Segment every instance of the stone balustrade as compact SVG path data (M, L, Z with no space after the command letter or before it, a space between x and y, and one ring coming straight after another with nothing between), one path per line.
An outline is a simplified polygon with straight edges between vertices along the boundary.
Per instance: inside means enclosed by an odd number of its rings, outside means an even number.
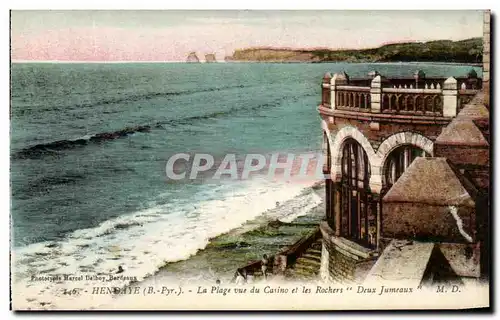
M455 116L461 110L462 106L468 103L478 91L481 82L474 73L470 72L467 78L458 78L450 77L446 79L438 78L422 79L417 76L424 76L422 72L418 71L415 78L386 79L377 72L372 73L374 79L350 79L346 73L332 75L328 73L324 76L322 86L322 107L339 111L359 112L375 114L391 114L415 116L424 116L449 118Z

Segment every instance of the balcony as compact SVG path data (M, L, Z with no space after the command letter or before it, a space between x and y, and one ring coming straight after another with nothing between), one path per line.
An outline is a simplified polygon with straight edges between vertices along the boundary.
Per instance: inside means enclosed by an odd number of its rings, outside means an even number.
M319 110L323 115L370 121L385 121L410 123L448 123L480 90L483 82L471 71L467 77L431 78L425 78L424 72L416 71L414 78L396 78L388 79L375 72L371 72L372 79L350 79L346 73L332 75L328 73L324 76L322 84L322 100Z

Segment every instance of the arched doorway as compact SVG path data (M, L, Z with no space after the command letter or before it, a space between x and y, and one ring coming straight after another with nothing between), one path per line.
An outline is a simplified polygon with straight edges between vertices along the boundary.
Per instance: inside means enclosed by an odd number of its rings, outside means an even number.
M366 152L360 144L353 139L347 139L342 147L341 164L341 177L339 185L340 196L336 198L340 201L338 208L338 223L340 224L337 229L342 237L355 241L363 245L370 247L376 246L376 203L374 207L369 186L370 172L370 166Z
M409 166L415 159L417 157L426 157L430 156L429 154L420 148L412 145L402 145L393 150L389 155L386 160L384 170L384 183L383 183L385 191L389 190L392 185L397 181Z

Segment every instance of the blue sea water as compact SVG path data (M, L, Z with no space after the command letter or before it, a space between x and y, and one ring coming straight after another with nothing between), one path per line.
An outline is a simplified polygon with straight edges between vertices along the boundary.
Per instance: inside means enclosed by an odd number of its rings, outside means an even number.
M165 166L169 157L176 153L208 153L219 159L227 153L245 154L256 153L316 152L320 150L322 135L316 108L320 99L320 84L323 73L345 71L352 77L362 77L374 69L386 76L411 76L416 69L423 70L429 76L463 76L472 68L468 66L437 64L350 64L342 63L320 64L259 64L253 63L185 64L168 63L84 64L12 64L11 89L11 160L12 240L17 281L23 281L34 274L74 274L80 272L103 272L123 262L141 276L152 274L165 262L185 259L206 245L210 238L239 226L273 207L276 202L300 196L304 186L286 186L261 179L228 183L201 183L197 181L173 181L165 179Z

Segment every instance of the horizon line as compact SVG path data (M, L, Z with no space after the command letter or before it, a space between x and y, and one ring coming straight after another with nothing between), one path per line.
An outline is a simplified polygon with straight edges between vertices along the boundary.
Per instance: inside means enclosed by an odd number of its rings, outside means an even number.
M12 60L10 64L17 64L30 63L34 64L38 63L43 64L113 64L148 63L167 63L198 64L234 64L245 63L249 64L270 63L281 63L285 64L297 63L302 64L313 63L309 61L306 62L302 61L285 61L281 62L277 61L237 61L239 60L231 61L218 61L214 63L198 62L200 63L191 63L184 61L86 61L42 60ZM435 64L458 65L477 67L482 66L482 63L451 62L443 61L375 61L373 62L354 62L354 63L381 64ZM335 61L324 61L323 63L352 63L353 62Z
M377 46L369 47L370 46L354 48L345 47L333 48L320 46L306 47L269 46L252 46L234 49L233 54L229 56L226 55L224 59L216 60L217 63L223 63L227 62L225 58L234 56L237 51L254 50L277 50L300 51L307 51L328 50L333 52L338 51L358 51L379 49L386 46L402 44L415 44L419 43L424 44L431 42L444 41L459 42L481 38L480 36L474 37L461 38L458 40L445 39L429 40L405 40L387 41L383 42ZM187 60L25 60L21 59L11 60L11 63L187 63ZM208 53L208 54L201 52L193 51L188 54L188 56L194 53L196 55L200 54L204 56L212 54L216 56L216 53ZM198 61L203 64L206 60L202 60Z

